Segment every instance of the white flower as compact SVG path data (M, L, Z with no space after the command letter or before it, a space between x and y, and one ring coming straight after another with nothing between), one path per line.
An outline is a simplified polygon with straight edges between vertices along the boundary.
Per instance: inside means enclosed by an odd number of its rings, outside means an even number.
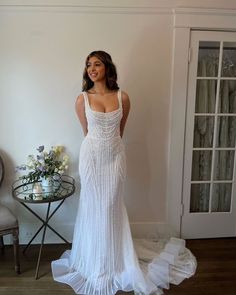
M63 157L63 161L67 161L65 162L69 161L69 156L68 155L64 155Z
M52 149L47 152L44 147L45 146L41 146L37 149L39 153L36 157L33 155L29 155L27 158L27 164L25 165L17 166L18 170L24 170L28 169L30 170L28 174L29 175L24 175L23 178L27 178L25 179L32 181L37 180L41 177L47 177L54 174L55 173L63 174L66 169L67 171L68 167L68 162L69 158L66 154L62 154L64 149L62 145L56 145L58 146L53 146L50 148Z
M56 145L58 146L54 146L53 149L54 152L60 154L63 152L64 147L60 145Z

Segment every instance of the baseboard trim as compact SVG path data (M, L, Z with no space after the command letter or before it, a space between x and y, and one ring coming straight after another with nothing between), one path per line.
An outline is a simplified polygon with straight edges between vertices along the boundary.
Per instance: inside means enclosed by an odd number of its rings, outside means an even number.
M173 230L169 225L165 223L155 222L134 222L130 224L132 235L135 238L141 238L154 239L167 238L173 236L178 237L178 233ZM37 223L31 224L33 223L24 223L20 224L19 239L20 244L24 245L28 243L40 226L41 225ZM73 236L74 224L64 224L59 226L53 225L51 226L66 239L70 242L72 242ZM54 244L63 243L63 241L54 233L49 229L47 229L45 239L45 244ZM4 237L4 243L7 245L12 244L12 237L13 236L9 235ZM35 238L32 244L41 244L42 232Z

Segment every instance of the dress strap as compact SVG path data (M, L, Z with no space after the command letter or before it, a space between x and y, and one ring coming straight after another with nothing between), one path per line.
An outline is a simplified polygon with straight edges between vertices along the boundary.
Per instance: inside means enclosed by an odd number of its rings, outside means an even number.
M118 96L119 108L123 109L122 108L122 92L119 88L118 92Z
M84 91L82 92L84 99L85 105L85 109L87 109L89 105L87 93Z

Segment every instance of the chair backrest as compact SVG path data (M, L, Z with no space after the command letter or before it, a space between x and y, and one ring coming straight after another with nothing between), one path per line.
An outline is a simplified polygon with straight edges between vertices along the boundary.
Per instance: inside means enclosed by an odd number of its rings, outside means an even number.
M4 164L2 159L0 155L0 187L2 183L3 182L5 169L4 168Z

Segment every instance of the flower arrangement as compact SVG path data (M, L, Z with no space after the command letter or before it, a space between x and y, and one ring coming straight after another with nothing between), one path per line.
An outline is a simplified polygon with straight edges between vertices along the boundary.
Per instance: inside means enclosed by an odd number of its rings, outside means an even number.
M45 150L44 146L39 146L37 149L39 153L36 157L33 155L29 155L27 160L27 164L24 164L20 166L17 166L17 170L29 170L29 173L27 175L23 175L21 178L25 179L28 181L36 181L42 178L47 178L52 176L56 174L62 175L68 168L69 157L65 154L63 150L64 150L63 146L52 146L50 150L48 151Z

